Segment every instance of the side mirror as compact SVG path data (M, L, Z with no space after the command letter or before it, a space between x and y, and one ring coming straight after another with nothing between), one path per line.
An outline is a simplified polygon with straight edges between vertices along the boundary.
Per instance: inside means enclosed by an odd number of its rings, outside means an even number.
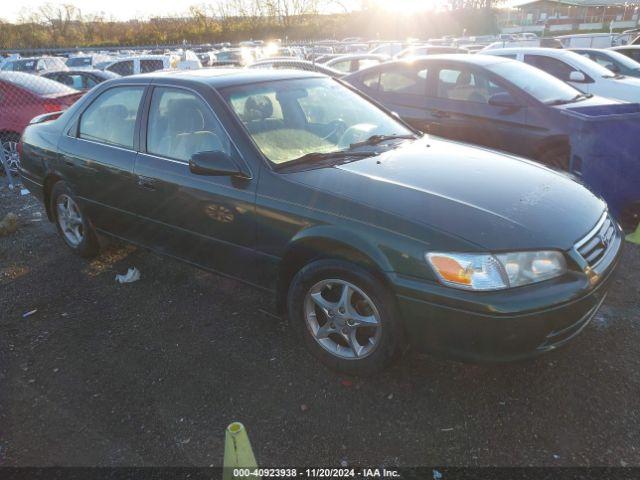
M491 96L488 100L488 104L494 106L506 108L518 108L521 106L511 94L506 92L501 92Z
M570 71L569 81L582 83L581 82L586 82L586 78L585 76L582 72L578 71L572 71L571 73Z
M219 151L206 151L197 153L192 156L189 162L189 168L191 172L198 175L211 176L246 176L241 170L233 159L227 153Z

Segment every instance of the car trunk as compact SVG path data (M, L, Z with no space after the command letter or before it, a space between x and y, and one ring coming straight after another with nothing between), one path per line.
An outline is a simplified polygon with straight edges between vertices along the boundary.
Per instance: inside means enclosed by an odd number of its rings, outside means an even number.
M44 107L47 112L51 112L65 109L69 107L74 104L77 100L83 96L83 92L75 92L70 94L67 93L63 94L56 94L46 95L42 96Z

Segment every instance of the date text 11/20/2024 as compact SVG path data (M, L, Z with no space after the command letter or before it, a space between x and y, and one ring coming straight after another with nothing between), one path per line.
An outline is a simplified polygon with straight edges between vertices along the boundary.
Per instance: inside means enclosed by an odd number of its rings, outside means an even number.
M303 478L392 478L400 477L400 473L396 469L376 468L308 468L304 469L288 468L242 468L233 470L233 478L249 478L253 477L272 478L294 478L298 477Z

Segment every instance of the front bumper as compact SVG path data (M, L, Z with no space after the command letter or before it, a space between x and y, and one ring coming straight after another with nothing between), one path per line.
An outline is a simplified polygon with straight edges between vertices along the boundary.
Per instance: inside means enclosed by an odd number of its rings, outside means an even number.
M404 320L407 336L412 347L417 350L425 351L460 360L478 362L502 362L519 360L552 350L568 342L582 331L597 312L605 298L622 251L621 242L610 262L600 274L597 282L594 286L583 272L573 271L560 278L508 291L488 292L471 292L449 288L438 284L399 275L393 276L400 313Z

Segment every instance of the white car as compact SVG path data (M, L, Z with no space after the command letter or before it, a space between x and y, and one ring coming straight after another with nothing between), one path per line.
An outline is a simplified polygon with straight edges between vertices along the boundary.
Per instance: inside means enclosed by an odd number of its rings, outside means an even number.
M567 50L546 48L509 48L505 49L483 50L482 54L506 57L527 63L540 69L564 81L586 93L632 102L640 102L640 79L615 74L606 68L582 55Z
M145 55L121 58L114 61L97 65L98 68L116 73L122 76L126 76L143 73L148 73L160 70L175 69L187 70L201 68L201 63L197 56L192 51L186 51L179 54L163 55Z

